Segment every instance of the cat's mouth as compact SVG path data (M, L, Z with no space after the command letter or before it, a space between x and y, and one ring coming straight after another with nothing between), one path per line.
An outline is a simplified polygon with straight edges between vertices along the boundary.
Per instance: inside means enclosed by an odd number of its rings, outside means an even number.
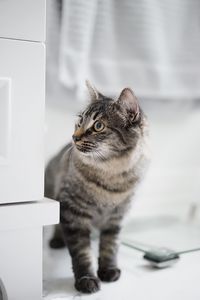
M92 143L84 142L80 144L75 143L75 145L78 151L79 150L81 152L86 154L91 152L94 151L94 144Z

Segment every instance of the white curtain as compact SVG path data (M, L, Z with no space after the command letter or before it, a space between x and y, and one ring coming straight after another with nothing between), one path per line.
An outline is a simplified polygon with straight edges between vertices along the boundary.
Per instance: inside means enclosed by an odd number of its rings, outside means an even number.
M200 96L200 0L194 0L76 0L48 0L47 51L47 73L50 84L57 85L57 90L68 89L74 89L78 98L82 97L85 78L90 79L100 90L112 95L125 86L131 86L139 97L174 98L194 98Z

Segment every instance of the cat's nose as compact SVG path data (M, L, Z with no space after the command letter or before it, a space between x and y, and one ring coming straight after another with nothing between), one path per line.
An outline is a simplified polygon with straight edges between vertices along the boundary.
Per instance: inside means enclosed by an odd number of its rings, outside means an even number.
M77 142L81 140L81 137L76 135L73 135L72 137L75 143L76 142Z

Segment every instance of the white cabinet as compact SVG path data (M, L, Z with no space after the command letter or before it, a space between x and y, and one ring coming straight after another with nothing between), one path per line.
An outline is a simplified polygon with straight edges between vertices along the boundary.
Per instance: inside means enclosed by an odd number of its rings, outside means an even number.
M44 201L29 203L30 204L23 203L15 205L8 205L0 207L0 280L3 284L7 298L5 300L42 300L42 226L58 222L59 218L59 211L57 203L51 200L42 200Z
M44 130L45 86L45 46L43 42L45 38L45 0L0 0L0 300L3 292L6 300L42 300L42 226L59 223L59 204L55 201L44 198Z
M0 188L1 194L0 199L0 203L6 203L38 200L43 198L44 154L43 148L44 128L45 70L45 49L43 43L36 43L5 39L0 39L0 123L1 127L0 132Z
M0 0L0 37L16 39L36 41L45 41L45 0Z

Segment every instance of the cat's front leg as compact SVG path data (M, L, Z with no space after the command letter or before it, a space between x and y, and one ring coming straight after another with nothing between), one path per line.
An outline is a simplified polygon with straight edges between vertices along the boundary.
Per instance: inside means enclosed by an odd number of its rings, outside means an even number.
M62 224L62 226L67 245L72 259L72 265L75 278L75 288L79 291L85 293L92 293L97 292L100 288L100 282L98 278L94 274L92 267L90 251L90 230L82 224L81 226L77 224L77 226L70 226L70 224Z
M119 268L117 267L117 263L118 241L118 237L120 230L120 226L117 224L112 224L112 222L109 222L106 227L101 230L100 237L99 256L99 260L98 277L103 281L108 282L112 282L118 280L120 276L121 272Z

